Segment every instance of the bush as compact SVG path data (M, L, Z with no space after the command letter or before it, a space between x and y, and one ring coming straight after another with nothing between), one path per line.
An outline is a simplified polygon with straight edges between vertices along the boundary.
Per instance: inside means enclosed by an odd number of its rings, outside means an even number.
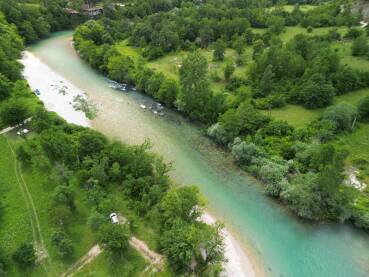
M369 120L369 96L367 96L360 100L358 104L358 111L359 115L362 120Z
M128 241L130 237L130 233L129 229L127 225L121 225L108 223L100 227L99 234L99 240L103 245L106 249L114 253L125 251L128 247Z
M286 178L288 173L288 166L279 164L269 161L260 168L259 175L260 179L265 183L265 191L270 195L275 196L279 196L284 187L288 186L288 182Z
M36 260L36 257L35 250L32 243L27 243L29 244L23 243L18 248L14 253L12 256L13 260L19 264L24 267L28 267L34 265Z
M64 258L66 257L70 257L72 256L74 252L74 248L73 247L72 242L66 233L62 231L55 231L52 235L51 241L54 246L56 246L59 252L59 255Z
M334 89L331 83L326 81L320 74L315 74L302 85L300 93L300 102L308 108L319 108L324 107L332 103L335 94Z
M0 73L0 100L2 100L6 98L10 95L12 85L10 81L4 75Z
M359 73L351 68L352 67L345 66L344 67L340 67L333 78L333 86L336 88L337 94L341 94L352 91L358 89L363 86L362 85L362 84Z
M259 109L267 110L268 109L277 108L281 108L285 106L286 105L286 101L284 96L281 94L274 94L267 97L258 99L256 101L256 107Z
M18 99L11 99L6 102L3 105L0 111L0 117L3 123L7 125L13 126L18 124L22 122L27 118L30 116L30 111L26 102L22 100Z
M164 54L162 48L158 47L151 47L151 46L147 48L143 51L143 56L145 57L150 61L154 60L163 56Z
M366 36L360 36L355 39L352 44L351 51L353 56L364 56L368 55L369 48L367 38Z
M332 122L335 126L335 131L338 133L343 131L347 131L352 129L354 121L358 115L358 113L356 107L351 105L352 104L344 103L340 103L331 107L327 108L323 114L322 119L328 121Z
M229 138L227 135L227 133L223 126L219 123L215 123L217 124L214 124L207 129L207 135L212 138L217 142L220 144L225 145L229 142Z
M101 226L105 223L107 223L107 218L100 213L96 211L93 211L89 217L88 220L88 224L90 227L92 231L98 231Z
M251 162L253 158L261 157L265 155L262 149L257 146L253 143L248 143L244 141L240 141L242 142L237 142L233 145L232 150L232 154L235 159L239 164L244 165L249 165Z
M291 135L294 129L293 127L289 125L286 121L274 120L270 122L269 122L267 126L262 129L261 130L262 135L267 136L277 136L281 137Z
M166 106L170 107L174 106L179 90L179 86L177 82L175 80L169 79L166 78L161 85L159 90L156 95L156 98L163 102Z
M234 65L231 63L227 63L224 70L224 76L227 81L229 80L233 73L234 73L235 69Z
M355 39L363 35L364 33L362 29L356 28L350 28L344 36L344 38L349 39Z

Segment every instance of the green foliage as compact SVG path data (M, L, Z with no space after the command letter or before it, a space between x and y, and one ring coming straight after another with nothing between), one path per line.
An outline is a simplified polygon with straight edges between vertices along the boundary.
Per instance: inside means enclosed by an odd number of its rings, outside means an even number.
M107 222L107 220L105 216L104 216L100 213L96 211L93 211L89 217L88 220L88 224L90 227L94 232L98 231L101 226L105 223Z
M167 257L170 267L178 274L194 273L203 276L210 267L221 263L224 258L223 254L224 248L223 243L223 239L220 234L221 226L212 227L204 223L195 223L190 225L179 225L165 232L164 233L161 239L161 247L163 252Z
M220 61L224 60L224 56L226 48L226 45L223 40L219 39L214 44L214 48L213 57L214 61Z
M362 120L368 120L369 118L369 96L367 96L359 101L358 106L358 111L359 115Z
M253 134L259 129L264 126L268 123L270 119L259 112L246 101L234 110L234 108L228 109L225 113L220 116L219 121L225 130L229 139L228 140L230 143L236 137L241 135L242 136Z
M342 153L332 152L328 161L319 165L322 167L319 173L308 173L303 175L299 175L293 178L291 185L282 194L282 198L289 203L290 207L297 212L298 215L309 219L317 219L328 218L344 220L351 216L350 211L350 206L353 201L354 194L350 193L350 189L345 189L341 187L343 179L343 174L341 174L343 166L343 158ZM328 158L322 153L316 153L324 159Z
M26 102L22 99L10 99L3 103L3 104L0 110L0 117L3 122L4 123L8 125L13 126L18 124L22 122L27 118L30 116L30 111Z
M272 16L268 18L267 22L270 32L272 32L274 34L278 34L282 33L285 27L285 21L283 17L277 16Z
M17 249L12 256L13 260L23 267L29 267L35 264L36 258L35 250L32 243L27 243L29 244L23 243Z
M58 185L54 190L53 199L56 205L64 205L68 206L71 210L74 210L75 208L74 198L74 194L70 187L66 186L64 186Z
M334 88L331 83L326 81L321 75L315 74L310 77L302 86L300 93L300 102L304 104L308 108L319 108L324 107L332 103L335 92Z
M227 63L225 68L224 71L224 78L228 81L231 77L235 70L235 66L231 63Z
M367 37L363 35L354 39L351 50L353 56L366 56L368 55L369 47L367 39Z
M170 79L166 79L161 83L159 91L156 94L156 98L163 102L166 106L171 107L173 107L176 100L179 92L179 88L178 83L174 80Z
M188 114L191 118L206 122L214 122L217 118L224 108L224 99L222 95L214 95L210 89L207 77L207 62L200 52L196 51L189 54L183 61L182 66L180 69L180 84L181 88L178 96L177 103L179 110Z
M0 100L2 100L9 96L11 91L12 86L10 81L4 76L0 73Z
M263 150L259 147L252 143L248 143L244 141L240 141L242 142L236 143L234 144L232 148L232 154L235 159L239 164L244 165L249 165L253 159L254 159L265 156Z
M133 83L133 76L134 64L133 60L129 57L121 55L117 56L113 56L109 58L109 61L107 67L110 78L116 81L120 82Z
M64 258L73 256L74 250L74 249L72 245L72 242L66 233L62 231L55 231L52 235L51 240L52 244L57 248L60 256Z
M115 254L117 253L121 253L127 250L128 246L128 241L130 237L130 233L129 229L127 225L123 225L107 223L107 224L102 225L99 229L99 240L102 244L104 248L111 252Z
M354 122L356 119L358 115L358 111L357 111L356 107L346 103L341 103L336 105L335 105L328 108L326 110L323 114L322 119L323 120L329 121L333 123L335 128L335 130L338 134L340 132L352 130Z
M179 187L181 188L174 189L170 191L165 195L161 201L160 205L161 215L161 219L163 224L168 226L174 225L178 220L190 223L198 219L201 214L201 210L205 203L201 200L199 191L197 187Z

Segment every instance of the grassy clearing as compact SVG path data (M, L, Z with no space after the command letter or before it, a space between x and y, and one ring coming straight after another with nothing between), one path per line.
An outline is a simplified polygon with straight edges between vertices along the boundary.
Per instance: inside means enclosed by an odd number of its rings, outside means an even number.
M24 242L32 241L32 233L30 224L29 215L27 208L23 200L20 189L17 184L17 181L14 172L14 163L12 155L5 136L0 136L0 147L1 151L0 160L0 197L3 204L2 215L0 219L1 223L0 234L0 248L8 266L6 270L9 276L21 276L22 274L29 274L29 272L26 273L20 272L18 267L11 261L11 256L19 245Z
M353 91L336 97L335 99L335 103L345 102L349 103L353 105L357 105L360 100L366 96L369 96L369 89L360 89L362 90Z
M350 165L354 161L360 159L364 159L369 161L369 124L359 124L354 132L343 135L339 137L337 141L335 141L335 145L348 150L350 153L347 161Z
M355 57L351 55L351 49L352 41L343 41L339 42L336 42L332 44L332 46L337 52L341 58L341 62L342 64L346 64L355 68L359 70L362 70L369 71L369 61L367 58L361 57Z
M331 30L335 29L335 27L328 27L314 28L312 32L310 33L307 32L307 29L299 26L295 26L293 27L286 27L286 30L280 36L281 40L285 42L287 42L293 38L295 36L299 34L312 35L310 36L317 35L324 35L328 33ZM341 35L347 32L348 27L341 27L337 28L338 31Z
M302 106L296 105L290 105L290 104L285 107L276 109L273 109L269 111L263 110L262 113L269 115L277 119L286 121L293 126L300 127L304 126L314 120L318 118L323 113L324 109L307 109ZM345 102L349 103L353 105L357 105L360 100L364 97L369 95L369 89L363 89L351 92L338 96L335 99L334 104Z
M298 127L307 126L305 125L316 119L321 115L324 109L320 109L310 110L298 105L286 105L285 107L276 109L273 109L269 111L263 110L262 113L269 115L279 120L287 121L287 122L293 126Z

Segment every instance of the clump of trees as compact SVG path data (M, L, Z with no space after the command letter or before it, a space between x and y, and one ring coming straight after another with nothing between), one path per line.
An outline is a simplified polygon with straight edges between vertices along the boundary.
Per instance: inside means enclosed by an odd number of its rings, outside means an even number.
M224 251L223 238L221 234L222 225L218 224L212 226L200 221L204 202L200 197L197 187L180 187L172 190L166 194L160 202L159 209L163 234L160 243L161 249L166 256L172 269L179 274L187 274L194 273L199 275L206 276L213 271L219 274L221 269L224 258Z
M258 56L250 70L250 77L252 82L253 96L257 98L264 98L270 105L263 104L269 108L277 107L279 102L272 101L276 96L284 98L286 102L303 104L305 106L312 109L325 107L331 104L335 95L344 93L367 86L365 74L357 71L347 66L340 65L340 60L335 51L330 48L328 43L317 38L311 37L304 35L297 35L286 45L275 44Z

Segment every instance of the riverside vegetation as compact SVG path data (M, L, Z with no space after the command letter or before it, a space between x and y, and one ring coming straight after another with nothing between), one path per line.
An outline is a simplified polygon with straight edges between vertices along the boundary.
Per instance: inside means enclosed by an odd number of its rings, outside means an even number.
M204 276L218 276L222 269L224 247L221 234L222 224L208 225L199 220L205 203L196 187L175 187L168 176L169 166L163 163L161 158L149 152L149 143L137 146L128 146L122 143L109 141L101 133L67 123L55 114L46 112L21 75L22 68L19 62L25 44L46 36L49 32L70 27L81 19L70 18L63 13L66 1L0 1L0 28L1 32L0 49L0 107L1 129L18 124L32 116L32 121L27 127L33 132L27 137L16 137L13 132L0 136L0 276L40 276L59 275L66 271L97 242L105 249L103 261L99 257L100 273L106 276L138 276L146 273L155 276L171 276L193 274ZM151 272L146 261L127 243L132 234L147 242L151 248L164 254L166 258L166 266L161 272ZM129 225L112 225L109 219L110 212L119 212L130 221Z
M353 165L361 169L359 178L368 181L368 152L361 148L368 134L368 93L367 88L369 84L367 30L358 26L362 15L352 12L351 1L324 1L315 6L299 6L297 1L292 1L293 7L280 3L253 1L208 1L204 3L194 3L190 1L172 2L132 1L123 8L106 6L102 18L89 21L77 28L74 37L75 47L82 58L95 68L117 81L131 84L169 107L173 107L192 119L208 126L207 134L223 147L228 147L239 165L262 181L268 194L279 199L300 217L312 220L350 221L360 228L369 229L369 203L367 190L361 191L344 184L345 167ZM360 136L355 139L362 141L360 145L345 143L350 137Z

